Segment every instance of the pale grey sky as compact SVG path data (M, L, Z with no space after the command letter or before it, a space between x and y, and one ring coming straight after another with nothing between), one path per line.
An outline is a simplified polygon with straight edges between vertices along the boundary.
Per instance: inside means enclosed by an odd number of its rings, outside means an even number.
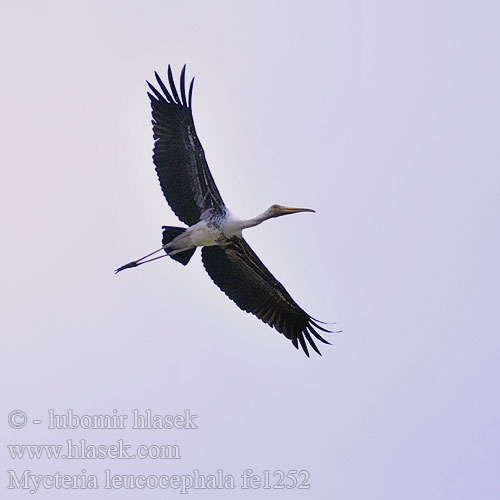
M174 490L104 490L104 470L131 475L213 474L218 468L235 478L237 490L195 490L190 498L239 498L371 500L497 499L499 451L498 352L500 161L499 131L500 99L498 4L491 1L281 2L2 2L0 6L1 97L2 205L2 443L61 444L70 438L96 444L178 444L181 460L13 460L5 448L2 454L2 498L32 496L8 489L8 470L38 474L96 474L101 484L100 491L39 489L35 498L165 498L179 494ZM152 137L145 80L172 65L176 78L186 62L188 78L196 76L193 98L194 120L211 169L225 202L237 215L250 218L274 203L316 208L317 213L276 219L246 232L246 238L264 262L305 310L324 321L336 321L343 332L309 360L278 333L240 310L213 285L196 254L186 269L168 259L114 276L114 268L159 247L162 224L179 225L162 196L151 159ZM47 430L47 411L131 415L134 408L175 415L189 409L198 416L198 430ZM240 489L243 470L309 470L310 490ZM23 410L30 420L25 429L9 429L6 418L11 410Z

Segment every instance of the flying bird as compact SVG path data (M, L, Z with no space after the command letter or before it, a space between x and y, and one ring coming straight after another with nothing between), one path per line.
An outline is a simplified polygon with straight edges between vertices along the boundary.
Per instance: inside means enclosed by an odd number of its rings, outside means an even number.
M202 146L196 133L192 112L192 97L194 78L190 82L188 96L185 91L185 64L180 75L180 96L176 88L170 66L168 70L169 89L155 71L155 75L159 90L149 83L154 141L153 159L162 191L172 210L187 227L163 226L162 247L154 252L118 268L115 273L167 256L184 265L188 264L197 247L201 247L203 265L216 285L243 310L253 314L285 336L298 349L300 345L305 353L309 357L308 344L321 356L314 340L329 344L317 331L330 332L318 323L325 324L306 313L293 299L283 286L264 265L242 236L243 230L260 224L268 219L301 212L315 212L311 209L288 207L276 204L252 219L238 219L225 205L210 172ZM151 256L162 251L167 254L157 257Z

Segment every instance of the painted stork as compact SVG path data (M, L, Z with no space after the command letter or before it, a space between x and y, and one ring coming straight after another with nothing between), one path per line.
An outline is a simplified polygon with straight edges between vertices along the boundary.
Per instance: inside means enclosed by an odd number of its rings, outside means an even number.
M307 341L314 350L321 355L313 339L329 344L316 330L332 333L317 323L324 323L308 315L292 298L283 286L267 269L242 236L242 230L259 224L268 219L300 212L315 212L311 209L287 207L275 204L258 216L246 220L235 217L225 205L217 188L207 164L202 146L196 134L191 105L194 77L186 97L184 64L180 77L180 97L176 88L170 66L168 72L169 90L155 71L155 76L161 92L148 82L151 93L147 92L151 102L154 143L153 159L163 193L171 208L180 220L190 227L186 228L163 226L162 247L154 252L118 268L115 273L164 257L168 256L184 265L188 264L197 247L202 247L202 259L204 267L216 285L243 310L253 314L289 339L297 349L300 344L305 354L309 356ZM158 257L148 258L163 250L167 253Z

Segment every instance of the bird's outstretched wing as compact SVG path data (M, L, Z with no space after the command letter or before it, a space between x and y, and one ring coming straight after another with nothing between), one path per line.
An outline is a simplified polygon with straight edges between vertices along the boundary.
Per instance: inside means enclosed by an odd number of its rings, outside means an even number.
M177 91L169 65L168 70L169 90L155 71L155 76L161 92L147 82L153 94L148 92L151 102L152 110L154 139L155 141L153 159L162 190L170 206L180 220L190 226L198 222L202 213L209 208L213 208L220 212L224 211L224 204L208 167L202 146L196 134L192 113L191 103L194 77L190 83L188 98L186 98L185 79L185 65L182 69L180 79L180 97Z
M211 278L220 289L243 310L253 314L292 341L293 345L297 348L299 342L307 357L309 354L306 339L314 350L321 355L314 342L314 337L324 343L329 344L326 340L321 337L315 329L321 330L325 332L330 332L322 327L295 302L283 286L268 270L242 237L233 237L230 244L226 246L205 246L202 250L202 258L204 266Z

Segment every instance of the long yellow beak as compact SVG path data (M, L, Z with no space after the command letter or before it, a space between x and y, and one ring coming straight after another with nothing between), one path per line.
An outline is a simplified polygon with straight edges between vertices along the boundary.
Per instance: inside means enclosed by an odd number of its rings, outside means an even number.
M315 213L315 210L307 208L301 208L289 207L278 205L276 205L272 208L276 211L277 215L284 215L302 212L311 212Z

